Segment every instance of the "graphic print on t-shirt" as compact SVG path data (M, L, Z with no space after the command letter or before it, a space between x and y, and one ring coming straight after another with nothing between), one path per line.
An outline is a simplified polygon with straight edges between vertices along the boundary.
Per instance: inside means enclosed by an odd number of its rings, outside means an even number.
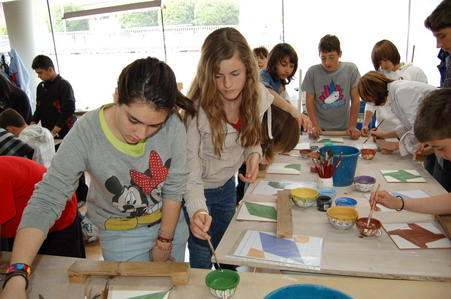
M163 185L169 171L171 159L169 159L163 164L159 155L155 151L151 151L149 159L149 168L142 172L135 170L130 170L130 186L123 185L115 175L111 177L104 183L107 190L113 194L112 203L118 210L125 213L125 218L116 218L110 219L105 222L105 228L112 230L122 230L135 228L139 224L151 224L159 221L161 217L162 197L161 197Z
M323 103L322 105L321 105L323 109L327 110L335 108L341 106L345 104L344 96L343 95L343 91L340 86L341 85L335 85L334 81L332 80L330 84L323 87L324 89L319 98Z

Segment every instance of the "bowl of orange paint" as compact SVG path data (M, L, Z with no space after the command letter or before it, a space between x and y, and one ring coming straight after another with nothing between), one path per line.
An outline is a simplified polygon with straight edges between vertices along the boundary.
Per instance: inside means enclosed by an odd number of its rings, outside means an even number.
M381 226L382 226L379 220L372 218L371 218L369 224L367 216L362 218L358 218L356 222L356 226L358 227L360 234L367 237L376 236L380 236L381 234Z
M376 153L376 151L375 149L371 149L367 148L368 149L361 149L361 155L363 159L367 160L371 160L375 157Z

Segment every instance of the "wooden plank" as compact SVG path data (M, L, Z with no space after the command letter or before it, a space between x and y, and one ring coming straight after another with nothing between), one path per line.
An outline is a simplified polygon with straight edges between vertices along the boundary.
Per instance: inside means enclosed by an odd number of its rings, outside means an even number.
M171 277L173 285L185 285L188 283L189 271L189 263L167 262L124 262L102 261L83 260L74 262L68 271L68 274L70 282L83 282L87 276L115 276L138 277Z
M374 140L376 143L379 149L381 143L387 142L386 141L386 140L382 138L375 138L375 140ZM394 152L391 150L382 149L381 152L382 154L387 155L391 154Z
M290 197L290 190L284 190L278 191L277 198L277 225L276 236L279 238L293 238L293 230L292 209L292 205Z
M436 215L436 217L439 222L445 231L449 239L451 239L451 214L447 214L449 215Z
M346 131L324 131L319 135L324 136L347 136Z

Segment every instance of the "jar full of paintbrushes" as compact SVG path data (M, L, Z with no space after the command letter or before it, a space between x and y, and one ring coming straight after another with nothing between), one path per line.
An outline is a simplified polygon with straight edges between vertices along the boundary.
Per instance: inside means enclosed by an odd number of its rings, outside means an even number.
M334 159L334 152L326 145L325 151L321 152L320 156L317 158L311 158L317 170L318 176L318 188L324 188L322 187L333 188L333 175L337 168L341 162L342 158L342 153L338 154L338 158Z

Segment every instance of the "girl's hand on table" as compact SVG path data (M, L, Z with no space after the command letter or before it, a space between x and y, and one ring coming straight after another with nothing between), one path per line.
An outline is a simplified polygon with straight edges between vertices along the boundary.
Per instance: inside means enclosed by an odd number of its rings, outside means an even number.
M309 131L309 139L315 139L315 140L319 138L323 131L321 128L317 127L313 127L311 131L310 133Z
M388 150L392 151L400 149L399 148L399 142L383 142L379 144L378 143L378 147L382 150Z
M203 209L199 209L190 219L190 228L193 235L197 238L204 240L210 239L211 238L207 232L209 231L212 220L212 217Z
M20 276L16 276L9 279L3 290L0 294L0 299L27 299L26 290L26 282L24 278ZM3 285L3 280L2 283Z
M350 127L346 130L346 134L351 137L352 140L357 140L361 135L360 131L355 127Z
M388 134L389 131L385 131L378 129L379 130L373 129L370 131L370 135L375 137L377 138L381 138L383 139L391 137Z
M370 133L368 126L363 126L361 132L361 136L366 137L367 137L371 134Z
M175 262L175 258L171 256L171 250L164 250L160 248L164 248L166 249L172 246L172 242L168 243L162 242L158 240L156 240L156 245L153 247L151 251L152 255L152 261L155 262L164 262L168 261Z
M257 153L253 153L248 156L248 157L246 161L246 177L241 174L239 174L239 179L246 183L250 184L254 182L258 176L259 168L260 155Z
M312 131L313 125L309 117L306 115L296 110L296 111L291 114L293 118L295 118L297 121L300 128L302 126L304 130L305 131L309 133Z
M387 191L383 190L384 191L378 191L378 195L375 199L377 204L380 204L388 208L393 209L400 209L402 206L402 200L393 196L389 193ZM379 207L375 206L374 210L376 211L380 211ZM370 199L371 198L373 198L374 194L376 192L372 192ZM370 206L372 202L371 199L370 200Z

